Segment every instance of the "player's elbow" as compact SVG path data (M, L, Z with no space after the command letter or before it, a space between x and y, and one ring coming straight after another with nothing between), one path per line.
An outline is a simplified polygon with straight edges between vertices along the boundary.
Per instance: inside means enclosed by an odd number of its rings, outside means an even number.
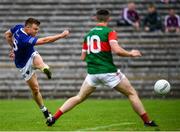
M129 57L129 54L120 50L118 50L115 54L119 55L117 56L125 57Z
M125 56L120 52L117 52L116 55L123 57Z
M45 43L50 43L56 41L54 39L50 38L46 38L42 41Z
M113 51L116 55L121 55L122 54L120 50L116 49Z
M42 44L50 43L49 39L43 38L41 38L37 40L36 45L44 45Z
M10 37L9 33L5 32L4 35L4 37L6 40L10 38Z
M112 47L112 51L117 55L120 55L120 57L122 53L119 47Z

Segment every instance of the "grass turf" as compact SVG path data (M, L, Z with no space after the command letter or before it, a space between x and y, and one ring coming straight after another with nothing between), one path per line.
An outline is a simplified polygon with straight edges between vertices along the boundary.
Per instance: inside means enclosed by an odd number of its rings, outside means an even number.
M45 120L41 112L38 108L33 100L0 100L0 130L3 131L40 131L38 130L45 131L97 131L148 131L159 130L168 131L166 130L180 131L180 99L170 100L164 100L166 99L158 100L144 99L143 102L151 118L157 122L160 128L153 128L145 127L140 119L132 109L127 99L111 100L102 100L88 99L88 100L76 107L76 108L65 114L59 119L53 127L47 127L45 124ZM46 106L54 113L57 109L65 100L45 100Z

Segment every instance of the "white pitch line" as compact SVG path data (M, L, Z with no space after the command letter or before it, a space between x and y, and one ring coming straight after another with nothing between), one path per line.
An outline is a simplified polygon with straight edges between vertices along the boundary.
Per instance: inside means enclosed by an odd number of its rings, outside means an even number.
M115 126L118 126L131 125L136 123L125 122L123 123L112 124L104 126L100 126L92 128L88 128L76 130L79 131L93 131L94 130L95 131L101 129L107 128Z

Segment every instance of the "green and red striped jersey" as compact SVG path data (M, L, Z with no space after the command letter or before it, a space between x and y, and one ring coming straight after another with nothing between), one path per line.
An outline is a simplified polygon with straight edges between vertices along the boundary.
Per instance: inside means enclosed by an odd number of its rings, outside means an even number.
M86 56L85 60L87 64L87 70L89 74L95 74L108 73L112 73L117 71L117 69L113 62L113 60L111 50L110 41L117 41L117 33L111 29L106 26L101 25L97 25L97 26L91 29L89 33L85 36L83 45L82 50L82 52L86 52Z

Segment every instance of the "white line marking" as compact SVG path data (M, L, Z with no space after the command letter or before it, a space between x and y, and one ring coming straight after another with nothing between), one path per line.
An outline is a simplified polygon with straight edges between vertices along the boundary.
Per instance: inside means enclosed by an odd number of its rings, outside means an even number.
M90 131L94 130L95 131L101 129L107 128L115 126L118 126L131 125L136 123L125 122L123 123L112 124L104 126L100 126L92 128L88 128L76 130L79 131Z

